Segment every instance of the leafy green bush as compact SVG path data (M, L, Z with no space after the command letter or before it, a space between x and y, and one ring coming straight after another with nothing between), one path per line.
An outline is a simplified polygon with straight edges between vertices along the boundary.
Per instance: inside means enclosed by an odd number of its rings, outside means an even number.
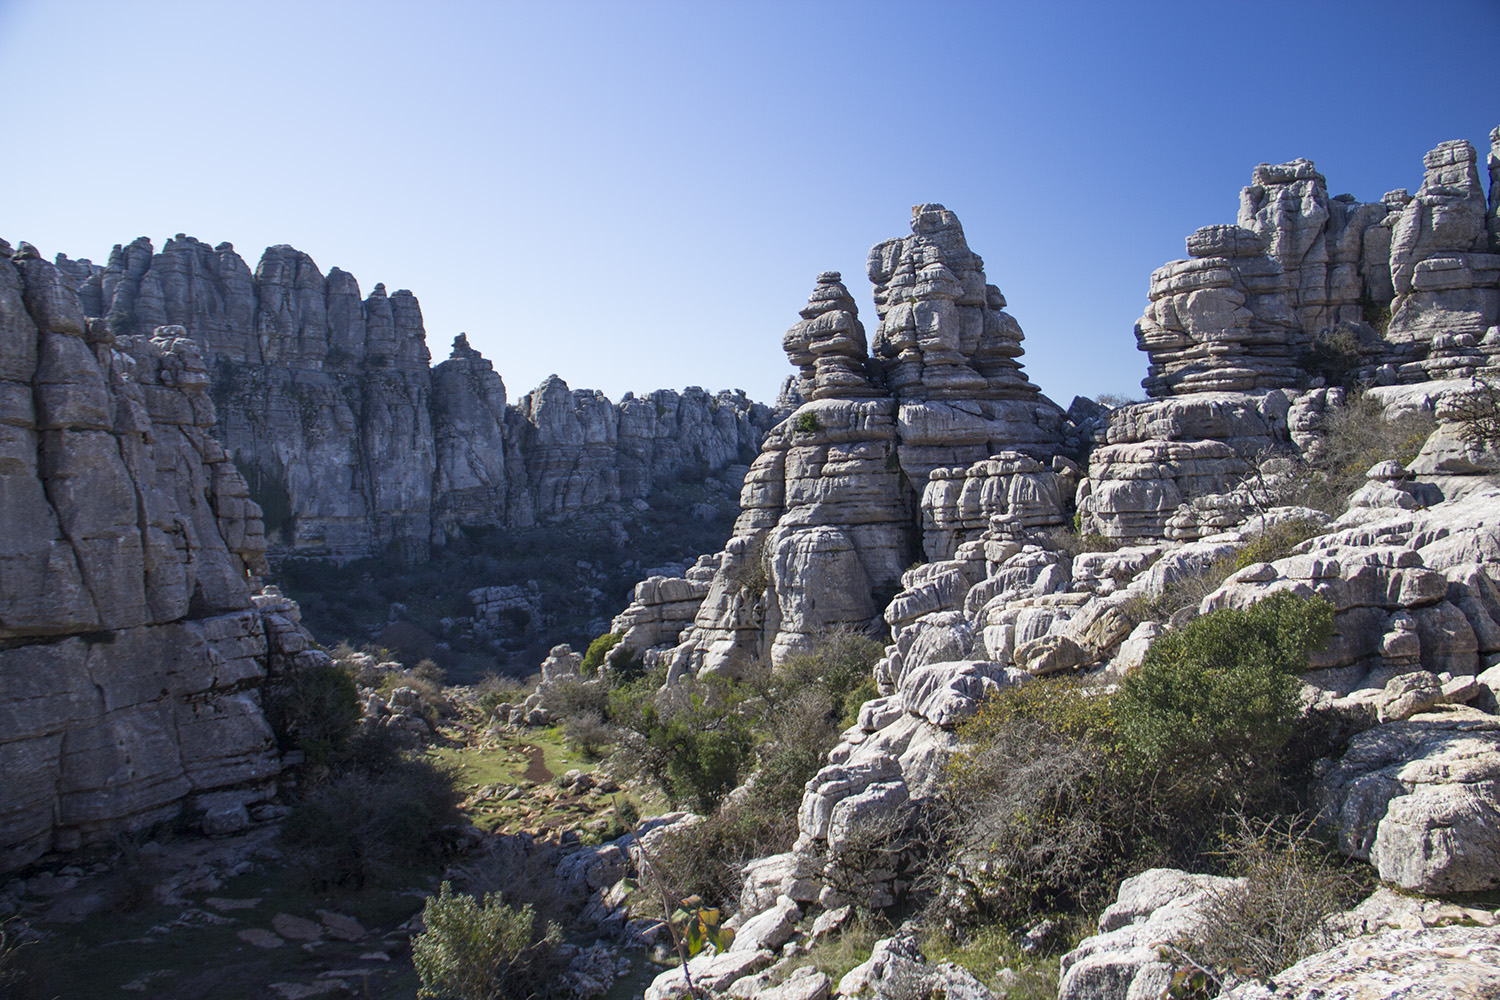
M278 679L265 690L265 715L282 750L301 750L312 763L323 764L344 748L359 720L361 712L357 687L349 674L336 665L307 668Z
M1155 640L1141 669L1129 674L1114 695L1061 680L1039 680L1001 690L960 727L960 746L947 765L945 797L953 813L935 823L947 841L929 864L943 896L962 908L1009 918L1104 905L1121 877L1150 866L1211 864L1213 840L1234 816L1273 813L1292 790L1283 783L1284 763L1298 717L1299 673L1331 631L1332 606L1280 593L1243 610L1217 610Z
M795 430L801 433L815 433L823 428L816 413L811 411L800 413L795 422Z
M674 804L689 805L702 814L712 812L722 797L737 784L750 758L752 739L749 720L739 711L748 695L725 677L687 678L662 690L663 671L657 670L645 678L609 693L608 714L618 733L617 759L624 769L642 774L664 791Z
M586 674L596 673L604 662L606 656L623 638L623 634L610 632L595 638L588 647L581 664L582 671Z
M412 958L422 983L418 996L462 1000L498 1000L513 997L545 997L553 994L559 965L553 957L562 935L554 923L539 928L530 903L517 909L507 905L498 893L487 893L482 901L468 895L451 893L451 883L443 882L438 896L427 898L422 917L425 930L412 940Z
M1153 786L1181 797L1177 804L1236 801L1262 793L1279 778L1272 762L1291 736L1298 717L1299 673L1307 669L1310 654L1332 635L1333 607L1321 598L1305 599L1281 592L1243 609L1222 609L1193 620L1180 630L1168 631L1152 644L1141 667L1123 680L1115 704L1123 763L1139 775L1150 776Z

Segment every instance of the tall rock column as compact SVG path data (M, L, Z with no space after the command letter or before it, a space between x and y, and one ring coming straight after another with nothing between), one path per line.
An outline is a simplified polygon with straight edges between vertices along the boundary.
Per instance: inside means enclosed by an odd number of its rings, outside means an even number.
M1023 330L1005 308L1007 302L997 287L987 282L982 259L969 248L959 219L940 204L926 204L913 207L910 236L885 241L871 249L867 266L880 319L871 353L898 405L900 463L914 489L919 492L933 468L968 465L1009 449L1048 459L1058 450L1065 414L1021 372Z

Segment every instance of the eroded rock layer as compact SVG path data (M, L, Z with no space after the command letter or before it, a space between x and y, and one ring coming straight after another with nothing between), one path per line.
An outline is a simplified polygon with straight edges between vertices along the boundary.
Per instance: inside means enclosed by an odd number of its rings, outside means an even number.
M1500 319L1500 259L1493 187L1500 137L1496 129L1489 157L1492 190L1487 203L1476 150L1465 140L1446 141L1424 156L1425 178L1415 195L1396 189L1377 202L1361 203L1348 194L1329 198L1325 179L1308 160L1259 165L1241 194L1237 225L1204 226L1187 239L1188 259L1170 262L1152 274L1149 305L1136 327L1137 345L1151 357L1145 387L1152 398L1208 391L1249 392L1306 388L1310 377L1304 362L1317 339L1341 332L1357 351L1366 374L1384 382L1425 380L1429 364L1466 347L1472 355Z
M938 204L914 207L911 236L883 242L871 251L869 266L880 322L870 349L856 304L837 272L824 272L782 343L798 372L782 395L797 408L768 434L745 482L735 531L706 587L679 588L702 596L688 628L678 625L686 604L673 603L669 619L656 583L615 624L637 648L673 641L661 627L671 621L682 639L670 656L673 672L740 672L777 664L812 647L829 629L871 627L901 583L903 570L923 554L922 491L936 470L949 477L1003 452L1004 460L978 470L973 497L954 497L962 511L933 506L927 540L946 557L964 533L982 530L991 514L1011 509L1036 523L1061 523L1060 494L1049 473L1036 477L1062 447L1066 415L1031 384L1019 368L1021 330L972 251L954 214Z

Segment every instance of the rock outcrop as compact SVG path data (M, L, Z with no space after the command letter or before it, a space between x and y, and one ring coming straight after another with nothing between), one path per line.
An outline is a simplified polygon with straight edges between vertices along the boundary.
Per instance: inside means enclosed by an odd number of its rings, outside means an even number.
M58 269L77 290L86 315L106 318L115 335L149 338L160 327L176 326L197 342L211 371L218 418L212 432L242 473L263 510L271 554L346 560L380 553L417 561L461 526L526 526L543 519L566 517L588 506L643 497L657 485L691 467L719 468L749 459L771 422L770 411L738 393L664 390L614 404L597 392L572 390L556 375L510 406L501 377L459 334L449 359L431 368L420 306L409 290L389 293L379 283L364 297L354 276L335 267L325 275L309 255L284 245L268 248L253 273L231 244L210 245L179 234L156 253L146 238L114 249L106 266L58 257Z
M982 531L991 515L1006 513L1037 523L1060 523L1061 495L1047 467L1062 446L1065 414L1030 383L1019 368L1021 331L967 243L955 215L938 204L914 207L911 236L883 242L871 251L869 266L880 322L870 349L852 297L836 271L821 274L805 308L782 342L798 372L782 395L798 408L768 434L744 484L740 517L690 627L670 656L674 673L761 670L808 649L830 628L866 629L875 623L923 544L920 508L924 489L935 469L975 469L976 493L952 498L962 513L935 496L929 505L930 542L949 556L958 539ZM640 601L624 616L627 623L651 617ZM1004 452L999 465L975 467ZM640 641L664 635L640 632Z
M210 432L217 417L199 344L169 326L157 337L115 337L106 320L90 319L70 276L23 243L16 253L0 241L0 766L9 784L0 809L0 871L23 865L51 849L68 850L187 813L219 833L249 823L246 807L270 798L282 765L261 709L260 690L275 656L288 663L306 651L294 605L272 594L255 595L250 574L265 571L262 517L237 469Z
M1489 213L1474 146L1460 140L1443 143L1424 157L1425 177L1415 196L1395 190L1378 202L1360 203L1347 194L1329 198L1325 179L1307 159L1257 167L1241 196L1238 224L1202 227L1187 240L1189 259L1171 262L1152 274L1149 306L1136 327L1137 343L1152 359L1144 386L1153 398L1210 391L1249 392L1306 388L1311 377L1304 359L1318 338L1344 331L1357 346L1362 368L1372 375L1384 367L1390 380L1425 380L1424 363L1441 360L1442 337L1469 337L1475 343L1500 321L1500 259L1490 247L1494 215Z

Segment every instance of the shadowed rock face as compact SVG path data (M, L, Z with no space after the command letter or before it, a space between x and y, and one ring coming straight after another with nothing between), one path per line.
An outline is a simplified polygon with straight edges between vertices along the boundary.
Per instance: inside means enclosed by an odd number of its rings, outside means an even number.
M230 813L269 797L281 765L260 707L259 687L267 673L267 627L252 598L249 573L265 570L262 520L239 473L209 432L216 417L198 344L170 328L153 338L115 338L102 320L90 320L69 276L24 245L15 254L0 240L0 767L8 786L0 802L0 870L15 868L54 848L69 848L174 817L182 807Z
M218 417L213 430L264 509L271 554L345 560L380 553L418 561L459 526L527 526L542 518L565 517L588 505L644 497L660 482L690 467L720 468L748 458L771 423L770 411L736 392L662 391L614 404L597 392L572 390L555 375L511 406L499 374L459 335L450 358L431 369L420 307L412 293L376 287L364 298L355 277L335 267L325 275L309 255L288 246L268 247L253 273L230 244L210 245L179 234L156 253L146 238L115 248L106 267L59 257L57 270L74 287L85 315L107 317L115 334L148 337L163 324L180 325L199 345L211 369Z

